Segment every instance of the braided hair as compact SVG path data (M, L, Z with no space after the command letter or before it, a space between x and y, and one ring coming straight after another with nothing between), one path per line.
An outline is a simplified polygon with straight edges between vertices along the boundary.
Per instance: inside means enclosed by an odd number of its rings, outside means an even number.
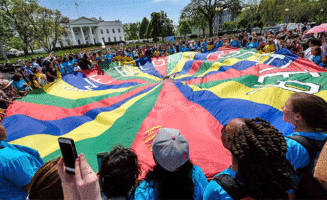
M242 184L241 187L243 194L254 199L288 199L287 191L293 187L293 181L291 171L295 169L286 158L287 147L285 137L277 129L264 119L256 118L254 119L245 119L241 130L237 131L231 139L231 146L230 151L237 160L238 162L238 172L236 178Z

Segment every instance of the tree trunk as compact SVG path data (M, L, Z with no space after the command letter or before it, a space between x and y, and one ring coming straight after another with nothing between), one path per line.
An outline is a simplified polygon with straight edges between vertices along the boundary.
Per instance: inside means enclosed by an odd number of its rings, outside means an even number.
M29 55L27 46L26 48L22 49L24 50L24 54L27 55Z
M7 63L9 61L6 54L3 49L2 46L1 42L0 45L0 50L3 56Z
M212 21L213 20L209 21L209 34L211 38L213 35L213 28Z
M202 28L203 33L203 37L205 37L205 28Z
M34 52L32 46L30 44L31 53L34 54Z

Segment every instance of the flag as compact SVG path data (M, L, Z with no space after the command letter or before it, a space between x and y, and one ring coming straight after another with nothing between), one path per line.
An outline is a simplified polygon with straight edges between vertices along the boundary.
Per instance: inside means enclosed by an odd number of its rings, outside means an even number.
M221 47L222 48L203 53L187 52L174 54L168 57L148 58L142 58L132 62L113 62L109 66L103 65L76 75L68 74L60 80L41 89L34 90L22 99L14 101L7 111L7 115L2 124L7 130L8 136L6 140L13 144L24 145L38 150L42 158L46 162L61 155L58 143L58 137L68 137L74 139L78 154L84 153L92 168L98 170L96 154L100 152L109 151L116 145L122 145L134 149L139 157L143 177L146 171L154 164L151 148L151 144L158 128L163 127L168 127L180 130L182 135L188 140L190 148L190 158L194 164L200 166L209 180L225 169L231 164L231 157L228 151L223 146L220 138L221 128L234 118L252 118L259 117L268 121L286 136L293 132L293 126L283 120L282 107L288 98L295 92L304 92L320 96L327 101L327 70L295 55L286 49L273 53L265 53L254 50Z
M75 1L75 5L78 6L80 6L76 3Z

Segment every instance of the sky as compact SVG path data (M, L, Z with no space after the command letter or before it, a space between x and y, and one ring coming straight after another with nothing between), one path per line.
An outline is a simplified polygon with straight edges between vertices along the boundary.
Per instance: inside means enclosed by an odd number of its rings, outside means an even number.
M174 21L174 24L178 24L179 17L182 9L191 1L189 0L74 0L39 0L38 2L40 6L46 7L50 9L58 9L63 15L72 19L78 19L78 12L80 17L84 16L89 18L92 17L96 17L98 20L100 16L104 21L113 21L118 19L124 23L141 22L144 17L147 17L150 22L152 12L159 12L162 10L166 12L168 17ZM77 13L75 2L80 6L77 6L78 11Z

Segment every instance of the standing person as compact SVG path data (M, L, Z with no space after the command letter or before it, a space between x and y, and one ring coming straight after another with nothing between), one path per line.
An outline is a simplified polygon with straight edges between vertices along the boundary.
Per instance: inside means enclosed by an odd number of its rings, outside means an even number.
M290 199L287 191L294 187L291 172L293 168L289 161L287 160L285 155L287 151L286 141L280 132L266 121L262 119L257 118L255 119L234 119L222 128L221 134L221 138L223 145L232 155L232 165L219 174L215 176L214 180L211 180L204 193L204 200L235 199L241 199L248 197L255 199ZM236 185L235 192L229 189Z
M208 182L201 168L192 164L189 157L189 147L188 142L185 137L181 135L179 130L168 128L161 128L153 141L152 150L153 148L153 155L156 165L146 175L144 180L137 187L135 193L135 199L140 200L165 199L192 199L199 200L203 199L203 194Z
M75 62L74 65L74 74L76 75L77 72L82 72L82 71L80 67L79 65L78 67L78 62Z
M90 69L92 65L90 61L88 60L88 56L85 54L84 54L82 59L80 63L80 66L81 70L85 70Z
M67 68L68 62L68 58L66 57L64 57L62 63L62 70L63 68L62 73L63 76L67 74L69 74Z
M294 167L300 174L294 175L295 186L299 187L296 191L296 197L300 199L310 199L319 194L319 190L314 190L318 187L307 186L308 179L301 180L301 176L305 175L305 170L308 166L311 160L316 158L327 139L327 135L322 131L327 131L327 102L323 99L315 95L304 93L295 93L284 103L286 104L282 107L283 113L283 120L292 124L294 128L294 132L286 138L288 150L286 156L290 161ZM308 144L315 144L310 149L314 148L317 153L308 148ZM312 179L312 174L310 175Z
M0 200L25 200L27 196L27 192L29 189L32 178L37 170L44 164L39 154L36 150L26 147L18 145L13 145L7 142L6 143L7 134L6 129L0 124L0 185Z
M55 80L59 77L57 77L57 73L55 67L54 67L52 62L47 62L44 64L46 68L46 71L47 81L51 83L55 81L57 81Z

